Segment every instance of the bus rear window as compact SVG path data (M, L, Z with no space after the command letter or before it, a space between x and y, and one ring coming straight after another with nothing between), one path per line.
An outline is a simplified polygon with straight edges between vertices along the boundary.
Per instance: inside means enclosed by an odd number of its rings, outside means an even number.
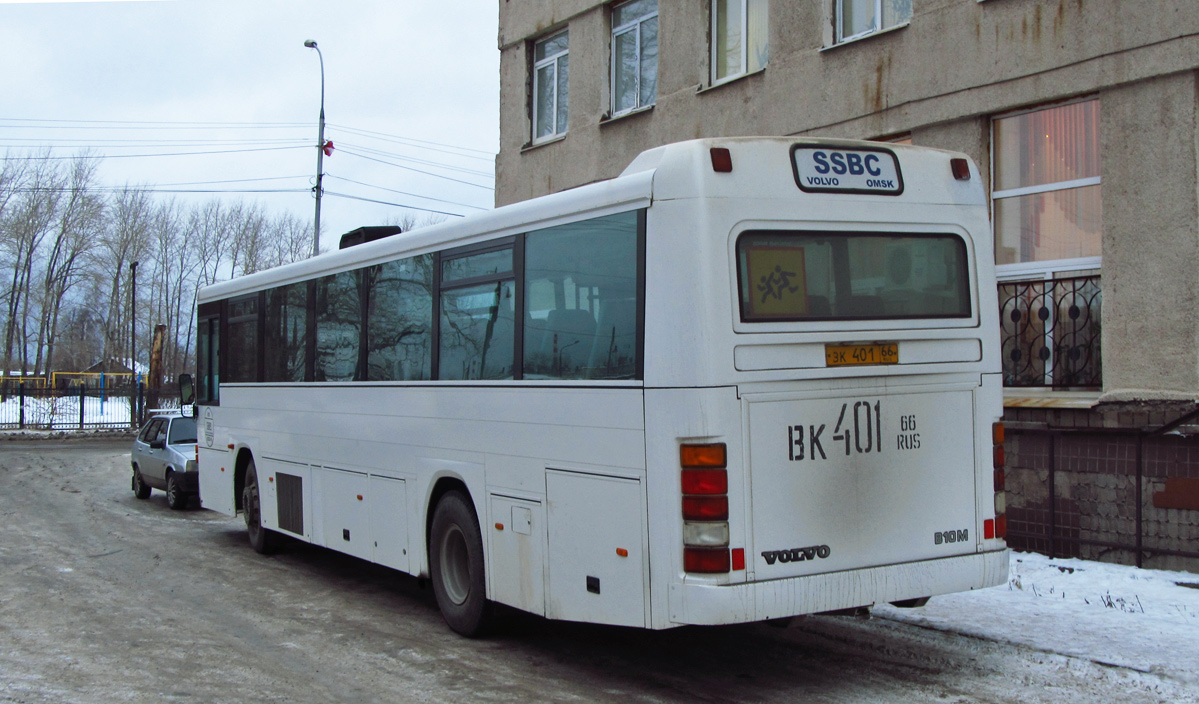
M889 234L854 232L796 231L747 231L738 238L737 251L741 319L746 322L967 318L971 316L966 245L958 236L942 234Z

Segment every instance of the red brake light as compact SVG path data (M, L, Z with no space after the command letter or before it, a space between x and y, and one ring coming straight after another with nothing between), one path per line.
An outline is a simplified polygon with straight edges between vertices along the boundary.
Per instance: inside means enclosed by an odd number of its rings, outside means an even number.
M997 492L1005 491L1006 481L1004 468L1000 467L994 470L994 491Z
M951 170L953 175L956 180L970 180L970 175L969 162L963 158L953 158L951 161Z
M1002 514L995 517L995 529L996 537L1006 539L1006 514Z
M716 495L727 494L728 484L727 471L723 469L684 469L681 474L682 494L693 495Z
M683 515L684 520L701 521L724 521L728 519L729 512L727 496L684 496L682 501Z
M704 548L684 547L684 571L694 573L729 573L731 566L730 552L728 548Z
M732 171L732 163L730 150L726 148L715 147L710 149L711 158L714 171L721 173L727 173Z

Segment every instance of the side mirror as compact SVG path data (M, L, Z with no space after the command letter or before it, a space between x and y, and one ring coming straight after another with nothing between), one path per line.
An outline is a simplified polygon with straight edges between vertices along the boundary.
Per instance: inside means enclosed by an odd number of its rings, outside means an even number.
M192 405L195 399L193 379L191 375L185 373L178 376L181 407Z

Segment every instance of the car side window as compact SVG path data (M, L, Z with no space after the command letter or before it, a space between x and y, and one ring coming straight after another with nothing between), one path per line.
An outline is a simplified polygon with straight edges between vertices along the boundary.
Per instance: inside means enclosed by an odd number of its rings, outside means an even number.
M160 419L155 419L148 422L139 435L139 440L144 443L148 444L156 437L158 430L162 423Z
M165 441L167 437L167 421L163 420L160 420L156 433L153 437L156 441Z

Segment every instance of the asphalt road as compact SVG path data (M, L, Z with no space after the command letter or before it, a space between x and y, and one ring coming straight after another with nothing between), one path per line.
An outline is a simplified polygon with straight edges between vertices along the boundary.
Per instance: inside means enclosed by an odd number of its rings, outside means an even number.
M417 579L318 548L290 542L279 556L261 557L249 549L242 522L202 510L171 511L158 490L147 502L135 499L129 487L128 441L77 443L0 443L0 702L459 702L952 702L1158 702L1172 699L1139 673L1033 650L871 618L809 617L782 629L763 624L655 632L548 621L523 614L507 613L497 634L483 640L464 640L444 626L431 594Z

